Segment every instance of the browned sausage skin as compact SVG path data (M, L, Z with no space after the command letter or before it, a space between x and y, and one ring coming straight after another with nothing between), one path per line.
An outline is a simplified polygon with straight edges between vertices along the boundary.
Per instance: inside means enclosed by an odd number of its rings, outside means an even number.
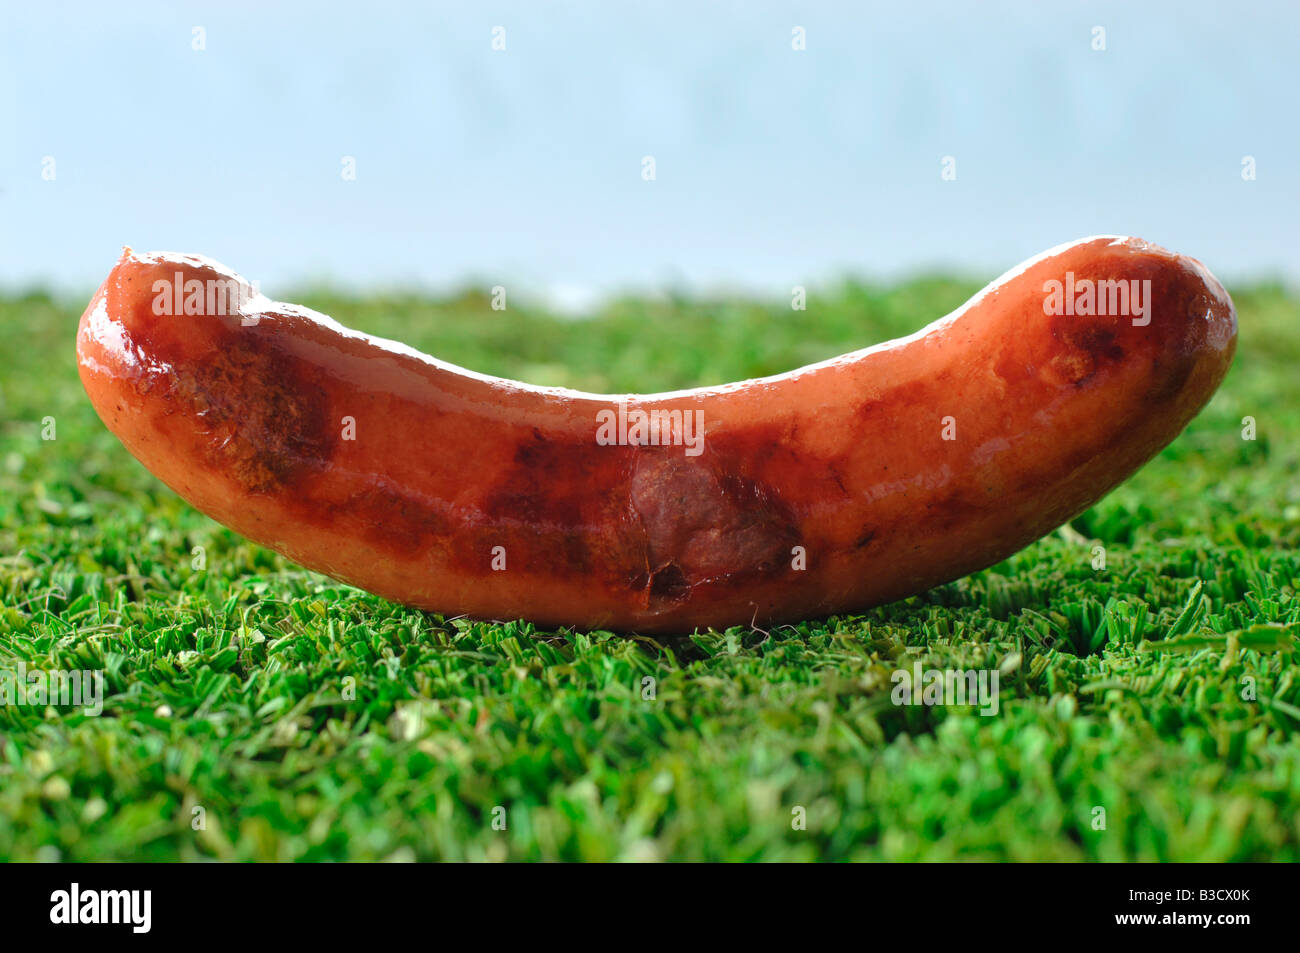
M217 263L193 256L125 252L84 313L77 337L84 387L104 422L145 466L204 513L299 563L392 599L446 614L651 633L797 620L866 607L906 596L995 563L1087 508L1173 440L1218 387L1235 353L1236 315L1225 289L1198 262L1133 238L1100 237L1059 246L1002 277L957 311L915 335L778 376L669 394L606 396L525 385L467 372L399 345L352 332L309 310L267 300Z

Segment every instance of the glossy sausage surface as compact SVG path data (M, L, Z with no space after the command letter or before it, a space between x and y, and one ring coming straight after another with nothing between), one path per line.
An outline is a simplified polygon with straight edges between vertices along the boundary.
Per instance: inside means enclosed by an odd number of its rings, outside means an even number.
M1137 239L1101 237L1057 247L999 278L956 312L911 336L774 377L658 395L597 395L525 385L464 371L400 345L355 333L312 311L260 297L232 272L203 257L125 252L82 316L77 345L82 382L103 421L147 468L197 508L243 535L316 570L394 600L450 615L645 632L687 632L699 627L801 620L892 601L996 563L1086 509L1173 440L1216 390L1236 350L1236 319L1230 297L1203 265Z

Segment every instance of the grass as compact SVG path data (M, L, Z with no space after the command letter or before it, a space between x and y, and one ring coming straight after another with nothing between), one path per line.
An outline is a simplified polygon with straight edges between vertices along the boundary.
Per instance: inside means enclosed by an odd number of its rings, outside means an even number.
M406 609L305 571L197 514L139 466L97 420L78 384L72 348L79 306L34 293L0 300L0 668L103 670L106 696L99 718L71 706L0 704L0 858L45 860L678 859L1300 860L1300 606L1295 595L1300 575L1300 303L1276 286L1235 289L1243 336L1236 364L1216 399L1160 458L1068 527L993 568L893 606L764 632L741 629L654 640L454 620ZM812 297L806 313L750 301L621 300L582 324L521 308L495 313L478 293L447 300L303 295L306 304L478 370L600 391L668 389L771 373L910 331L962 302L976 285L929 278L887 288L850 284ZM999 668L1001 710L989 718L966 706L902 707L890 703L891 673L920 659L927 668ZM1257 439L1242 439L1243 416L1255 418ZM1093 569L1094 544L1105 546L1106 569Z

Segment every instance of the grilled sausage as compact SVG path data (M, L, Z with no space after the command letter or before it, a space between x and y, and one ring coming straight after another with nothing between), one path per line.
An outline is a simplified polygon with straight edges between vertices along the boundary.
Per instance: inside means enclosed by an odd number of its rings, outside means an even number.
M268 300L228 269L200 256L125 253L89 304L77 335L81 379L103 421L145 466L194 506L237 532L304 565L393 600L450 615L654 633L797 620L856 610L908 596L1000 561L1092 505L1175 438L1215 391L1230 365L1236 342L1236 314L1227 292L1200 263L1134 238L1100 237L1053 248L993 282L957 311L913 335L773 377L657 395L597 395L521 384L465 371L394 343L353 332L314 311Z

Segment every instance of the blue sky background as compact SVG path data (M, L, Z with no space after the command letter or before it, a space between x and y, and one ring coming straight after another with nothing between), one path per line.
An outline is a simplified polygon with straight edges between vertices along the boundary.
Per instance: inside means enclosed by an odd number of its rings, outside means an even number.
M1054 244L1093 233L1133 233L1198 257L1228 281L1273 276L1300 281L1300 3L844 3L614 2L428 3L270 4L215 2L5 4L0 23L0 287L46 286L88 293L110 268L121 245L205 253L258 280L269 295L318 279L358 290L397 285L443 290L476 280L574 300L622 289L738 289L770 295L852 273L885 279L943 266L985 279ZM793 26L807 28L807 51L791 50ZM942 181L941 158L956 157L957 181ZM656 157L657 181L641 179L642 156ZM506 51L491 50L492 27L506 27ZM341 178L342 156L356 157L356 181ZM1257 180L1242 180L1242 157L1255 157ZM1093 26L1106 28L1106 51L1092 50ZM206 30L206 50L192 50L193 27ZM41 178L45 156L56 160L54 181Z

